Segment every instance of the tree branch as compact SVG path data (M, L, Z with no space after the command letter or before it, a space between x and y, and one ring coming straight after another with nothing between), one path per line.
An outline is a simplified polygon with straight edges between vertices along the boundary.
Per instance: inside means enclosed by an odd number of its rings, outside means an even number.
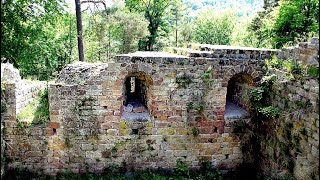
M106 3L102 0L98 1L94 0L85 0L80 2L82 3L80 4L88 3L92 3L96 4L99 3L103 4L103 5L106 11L107 8Z

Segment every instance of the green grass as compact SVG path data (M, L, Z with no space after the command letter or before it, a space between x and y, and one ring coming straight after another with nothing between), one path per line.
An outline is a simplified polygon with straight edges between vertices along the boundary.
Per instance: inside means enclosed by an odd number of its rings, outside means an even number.
M48 97L48 93L47 89L43 89L45 90L40 91L38 96L33 99L33 101L26 105L17 115L18 122L27 122L28 125L32 124L36 125L37 124L46 123L49 118L49 108Z
M36 100L35 98L33 101L28 104L17 114L17 118L19 122L27 122L28 124L31 123L34 118L34 113L36 109L38 102L37 98Z

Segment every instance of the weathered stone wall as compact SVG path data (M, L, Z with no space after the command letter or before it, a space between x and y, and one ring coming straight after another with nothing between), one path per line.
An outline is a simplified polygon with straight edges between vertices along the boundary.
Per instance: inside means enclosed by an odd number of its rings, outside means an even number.
M217 47L206 47L206 52L201 51L182 53L190 57L153 52L146 53L140 52L120 56L113 62L107 64L73 63L62 70L57 80L49 85L49 96L50 122L39 127L30 127L23 129L17 128L15 115L17 111L15 99L18 94L14 91L16 84L8 84L10 108L5 118L6 134L6 141L14 148L7 148L8 164L9 168L28 168L35 171L42 170L47 174L55 174L61 171L85 172L90 171L98 172L111 165L121 165L125 164L127 168L174 168L177 160L181 159L195 168L199 167L200 162L208 161L215 167L230 169L234 168L242 162L242 154L240 148L241 137L236 136L233 132L233 124L235 119L225 119L227 88L230 78L243 73L253 78L249 84L239 80L234 87L239 88L238 97L243 96L243 89L249 89L257 84L262 76L263 59L269 58L274 54L281 54L282 51L275 50ZM147 118L135 118L131 119L124 115L124 100L127 98L125 80L135 74L145 81L146 88L138 88L143 92L148 112Z
M288 58L302 62L304 64L314 65L318 66L319 64L319 38L312 38L310 42L301 42L296 46L295 47L283 48L280 52L279 50L277 55L279 58L286 59L290 59Z
M261 142L261 144L266 161L261 163L262 169L271 176L277 176L282 174L280 173L288 174L287 169L291 170L296 179L319 179L319 113L319 84L318 80L312 78L308 79L295 81L284 81L278 80L273 86L271 99L274 106L281 108L281 117L270 122L270 134L266 140Z
M58 163L50 170L54 172L64 169L69 169L76 172L88 171L98 171L112 164L121 165L124 161L127 167L142 168L174 168L178 158L182 159L194 167L199 167L199 162L206 161L211 162L215 167L232 168L241 163L242 159L239 147L239 137L232 134L227 126L225 131L224 115L228 80L234 75L241 72L247 73L257 80L261 74L261 62L254 60L245 60L192 58L172 55L152 53L138 53L118 57L115 63L103 64L93 64L81 63L69 65L61 73L56 83L50 84L49 92L51 120L56 126L56 133L49 138L49 151L57 152L53 157ZM148 121L139 121L126 119L121 117L126 77L136 72L144 72L149 77L151 82L147 90L148 111L150 116ZM210 77L213 81L206 81L202 75L208 71L211 66ZM54 139L59 143L55 144Z
M44 145L46 141L43 127L30 127L26 129L17 127L17 115L21 109L31 102L41 89L45 88L46 82L32 81L20 79L19 71L10 64L1 64L1 85L2 89L1 96L1 104L5 106L5 112L1 114L1 124L5 126L4 134L1 138L2 150L1 154L4 155L9 168L13 167L20 167L24 166L32 171L34 168L39 169L43 169L46 165L44 160L47 149ZM2 128L0 132L4 132ZM2 163L2 167L6 164Z
M39 90L44 89L46 86L46 82L42 81L33 81L29 80L21 79L20 75L19 70L15 69L12 64L1 63L1 84L2 82L4 88L10 93L14 93L14 96L7 97L9 98L13 101L16 101L12 103L12 107L15 106L14 111L15 109L15 113L13 112L8 114L18 114L21 110L24 107L34 99L34 97L38 95Z
M277 79L272 87L271 98L272 105L281 109L281 115L278 119L271 121L269 129L273 130L270 134L269 138L261 142L263 152L265 156L265 161L260 164L264 171L271 176L275 175L288 174L285 170L291 169L292 173L296 179L319 179L319 81L318 77L312 77L305 74L298 76L293 80L288 79L287 72L279 70L273 69L268 74L275 74ZM284 49L283 59L292 58L305 65L312 65L319 68L319 41L316 37L309 42L299 43L299 46L292 48Z

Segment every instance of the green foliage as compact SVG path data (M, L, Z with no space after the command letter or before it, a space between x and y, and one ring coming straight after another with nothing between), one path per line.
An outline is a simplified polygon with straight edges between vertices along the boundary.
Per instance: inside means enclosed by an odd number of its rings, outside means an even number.
M210 87L215 80L213 77L214 74L212 73L214 73L212 69L212 66L210 66L201 76L202 79L205 84L209 89Z
M234 125L234 133L239 135L244 133L246 126L247 128L247 123L243 120L239 120L241 121L236 121Z
M319 78L319 67L313 66L308 66L307 68L307 72L309 76L317 78Z
M141 42L140 45L144 45L144 47L140 47L141 49L146 50L153 50L156 43L156 40L159 35L159 28L164 27L165 23L164 17L165 15L166 10L169 6L170 4L175 2L176 1L166 0L149 0L148 3L145 2L141 0L125 0L126 6L131 10L138 12L143 12L145 17L148 21L149 23L148 28L149 34L146 39L145 42Z
M281 0L279 4L279 14L275 20L274 29L275 34L273 39L276 44L274 45L278 48L282 47L285 43L292 42L305 41L311 36L318 33L319 27L319 1L315 0L306 1L304 0ZM309 34L313 32L315 34Z
M184 73L181 75L176 77L176 83L180 86L178 87L185 88L191 83L192 83L192 76L188 75Z
M318 11L319 2L316 0L304 1L306 0L280 0L278 4L277 0L270 3L265 4L263 11L259 12L257 16L253 20L250 26L249 25L249 30L253 32L255 37L258 41L255 47L280 48L286 45L293 45L297 43L297 42L306 41L310 38L315 36L319 36L318 32L319 28L319 9Z
M69 136L64 136L64 139L66 148L72 148L73 147L70 140Z
M37 124L41 124L47 122L49 119L49 109L48 94L48 90L46 87L44 90L40 91L40 96L39 103L37 107L35 112L34 113L34 117L32 123L32 124L36 125Z
M65 2L59 1L38 1L31 3L27 0L19 0L17 1L3 1L1 5L1 57L2 61L10 61L15 67L19 68L20 72L23 77L30 75L35 76L41 80L45 80L54 76L54 72L60 70L64 64L70 62L70 56L74 42L72 39L76 35L66 27L72 26L74 18L72 19L68 14L64 14L63 6Z
M228 11L216 13L211 9L208 8L203 10L197 15L196 26L194 32L194 38L196 42L206 44L230 45L232 36L232 33L236 19L235 20L235 15L230 11Z
M2 115L5 111L6 113L7 108L6 103L2 102L1 105L1 113Z
M35 112L37 104L37 103L34 99L34 101L26 105L17 115L17 119L20 121L24 121L30 123L32 122L32 120L34 117L33 113Z
M201 104L197 105L196 104L195 108L197 111L202 112L204 110L205 106Z
M253 87L249 93L251 94L249 94L252 101L256 102L260 102L263 98L263 96L265 92L265 88L263 87L255 87L254 89Z
M276 79L276 75L273 74L269 76L264 76L261 81L261 84L257 87L253 88L250 90L249 95L251 102L256 111L261 115L266 118L275 118L279 117L280 113L280 109L271 105L270 106L269 98L270 92L270 88Z
M197 127L192 127L191 131L192 131L193 136L195 137L199 135L199 128Z
M254 17L252 16L243 16L239 18L238 19L233 29L232 36L231 45L235 46L250 47L259 47L258 40L253 31L249 30L249 28Z
M7 110L6 93L6 89L4 85L1 85L1 116L2 118L2 114L6 112Z
M23 129L26 128L26 127L23 122L17 122L17 128Z
M91 62L97 62L106 61L110 58L117 54L122 53L126 53L133 52L138 50L138 43L140 39L144 37L148 34L147 29L148 23L143 16L137 13L127 11L123 6L119 5L119 6L109 8L102 12L98 11L92 14L84 14L84 30L85 52L86 59Z
M176 167L175 172L178 173L176 174L180 176L184 176L188 175L189 177L189 166L186 162L179 158L180 159L177 159L176 163Z
M48 91L46 87L44 90L40 91L38 97L35 97L32 102L31 102L24 107L17 115L17 118L19 122L26 122L29 124L37 125L38 124L42 124L48 121L49 117L49 110L48 95Z
M272 59L269 60L265 60L265 64L268 69L275 69L282 70L286 71L286 74L289 79L300 79L301 77L305 77L309 76L310 77L317 78L319 75L319 67L312 65L303 65L295 60L291 59L284 60L276 57L277 56L273 56Z
M264 116L268 118L275 118L279 117L280 113L280 109L278 107L270 106L265 106L267 107L258 108L258 112L259 112Z
M265 48L269 48L273 47L273 43L271 38L273 33L272 27L273 29L274 20L276 16L276 8L275 11L264 10L258 13L251 23L248 27L247 30L252 33L248 34L253 36L251 36L251 40L252 44L254 47Z

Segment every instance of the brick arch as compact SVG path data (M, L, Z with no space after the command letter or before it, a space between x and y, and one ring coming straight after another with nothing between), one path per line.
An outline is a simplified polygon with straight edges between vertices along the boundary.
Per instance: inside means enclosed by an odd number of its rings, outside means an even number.
M242 72L236 74L231 78L230 79L228 83L227 90L226 98L226 102L230 102L235 104L247 110L248 111L250 111L251 107L251 104L249 98L249 91L253 88L255 83L253 78L250 74Z
M229 80L236 75L242 73L250 75L253 79L255 84L257 84L260 80L262 76L262 72L261 71L257 71L254 67L243 65L238 65L228 70L223 79L223 83L222 85L223 87L227 87Z

